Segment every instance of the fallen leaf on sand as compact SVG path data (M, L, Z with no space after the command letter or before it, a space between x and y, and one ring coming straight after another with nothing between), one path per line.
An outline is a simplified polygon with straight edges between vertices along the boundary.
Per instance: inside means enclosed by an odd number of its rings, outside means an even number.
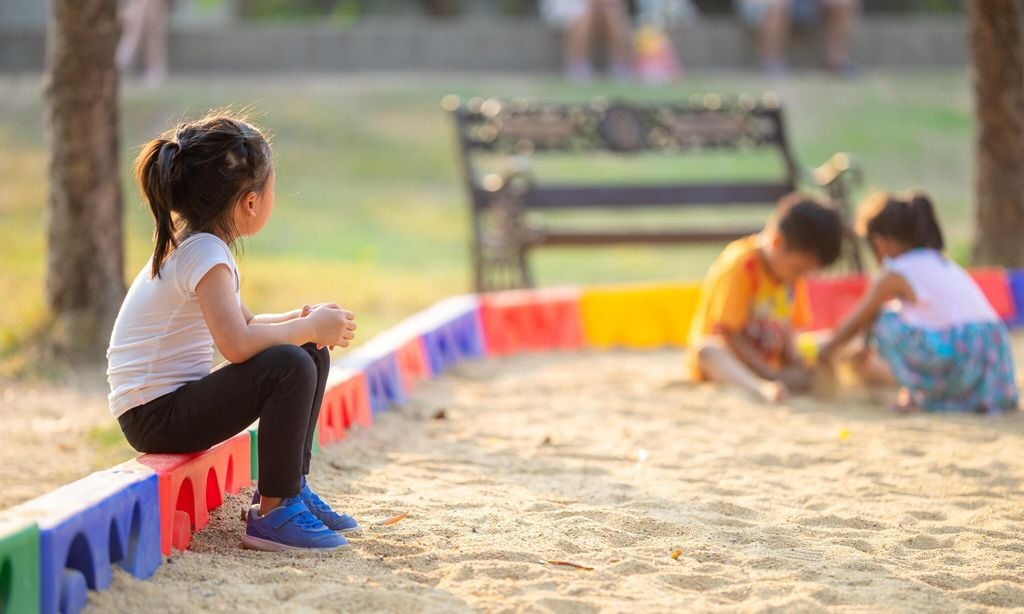
M675 560L677 560L681 556L682 552L681 550L677 549L671 554L671 558Z
M393 517L383 521L376 523L380 526L392 525L402 521L408 516L408 512L404 512Z
M595 568L587 566L567 561L553 560L542 560L541 563L552 565L565 566L589 571Z

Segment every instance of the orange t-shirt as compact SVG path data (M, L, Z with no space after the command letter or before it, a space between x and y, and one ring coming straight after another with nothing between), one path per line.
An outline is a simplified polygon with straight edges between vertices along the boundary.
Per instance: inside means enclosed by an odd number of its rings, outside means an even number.
M768 270L759 251L759 237L754 235L732 242L720 255L712 265L704 281L690 334L691 347L708 336L717 334L722 328L742 333L770 364L778 366L782 364L787 342L793 330L809 326L811 321L808 295L805 282L801 279L791 285L779 283Z

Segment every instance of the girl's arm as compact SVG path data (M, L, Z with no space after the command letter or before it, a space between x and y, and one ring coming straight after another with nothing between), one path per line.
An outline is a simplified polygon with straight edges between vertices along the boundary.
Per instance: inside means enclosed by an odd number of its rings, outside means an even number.
M911 287L903 276L894 272L888 271L883 273L874 280L866 293L860 300L851 312L837 328L832 337L822 347L820 353L820 359L827 362L831 360L840 347L855 336L873 322L883 305L890 300L897 299L913 301L915 296Z
M240 309L234 292L234 279L226 265L217 265L208 272L197 285L196 292L204 317L219 351L231 363L243 362L272 346L286 344L301 345L308 342L346 347L354 336L355 325L353 314L342 309L324 306L313 310L308 316L275 323L266 323L254 321L247 309Z
M779 379L779 372L766 362L762 356L742 334L722 328L719 333L732 353L758 376L764 379L772 381Z
M304 315L303 311L308 311L304 309L295 309L287 312L276 314L262 314L254 315L243 302L241 307L244 319L249 324L269 324L282 323L302 317Z
M341 307L334 303L319 303L315 305L305 305L301 308L278 314L256 314L255 316L243 301L241 308L247 323L269 324L280 323L306 316L314 309L324 305L340 309Z

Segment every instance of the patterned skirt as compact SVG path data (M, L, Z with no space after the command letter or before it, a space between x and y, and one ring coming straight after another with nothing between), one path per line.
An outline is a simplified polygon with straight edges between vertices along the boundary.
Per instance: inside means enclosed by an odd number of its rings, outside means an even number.
M910 391L915 402L927 411L943 411L996 413L1017 408L1020 399L1014 376L1014 364L1006 328L1001 322L970 323L942 331L935 331L908 325L895 312L885 311L879 316L874 329L874 341L881 355L887 360L898 382Z

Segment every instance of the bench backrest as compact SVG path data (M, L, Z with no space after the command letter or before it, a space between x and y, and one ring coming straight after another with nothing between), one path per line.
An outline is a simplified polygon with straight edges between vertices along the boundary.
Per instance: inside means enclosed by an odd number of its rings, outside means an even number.
M633 205L774 204L779 198L795 189L799 181L797 167L785 134L782 110L777 98L769 95L757 100L749 95L726 100L712 94L693 98L684 104L644 104L611 102L598 98L587 104L542 103L521 99L506 101L476 98L463 102L450 95L441 103L455 118L465 178L469 186L475 208L487 205L488 195L500 187L500 179L481 177L475 163L479 155L529 156L537 152L588 153L608 152L625 155L656 152L667 154L698 150L774 150L782 158L783 176L767 181L738 180L689 182L667 185L534 184L523 196L521 205L527 208L618 207Z

